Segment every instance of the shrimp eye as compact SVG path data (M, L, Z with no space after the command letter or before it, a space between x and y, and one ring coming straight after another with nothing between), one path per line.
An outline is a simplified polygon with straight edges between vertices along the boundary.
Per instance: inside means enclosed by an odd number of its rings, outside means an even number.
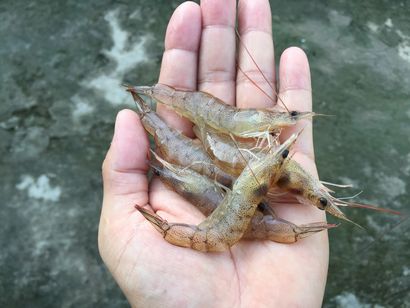
M284 158L284 159L288 157L289 151L290 150L285 149L282 153L282 158Z
M298 114L298 112L296 111L291 111L290 115L293 117L297 116Z
M160 174L159 170L158 170L154 168L153 169L153 173L158 176L160 176Z
M320 203L322 207L321 209L324 209L327 205L328 202L326 198L321 197L319 200Z

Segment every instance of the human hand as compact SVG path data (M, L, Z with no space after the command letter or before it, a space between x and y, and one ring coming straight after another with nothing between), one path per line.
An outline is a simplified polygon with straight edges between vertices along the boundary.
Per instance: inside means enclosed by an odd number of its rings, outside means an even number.
M325 231L291 245L287 245L266 241L240 241L225 253L205 253L170 245L134 207L135 204L143 205L148 204L151 209L170 222L200 223L204 218L195 208L156 179L149 185L146 174L148 170L147 159L149 143L137 114L125 109L117 117L113 140L103 165L104 197L99 233L99 247L102 258L132 306L226 306L294 306L315 307L321 304L326 280L328 260L328 243ZM168 25L164 53L159 82L181 89L193 90L198 89L211 93L228 103L241 107L268 107L274 104L241 74L236 72L235 53L235 1L201 0L201 7L192 2L186 2L177 8ZM275 85L274 61L269 2L265 0L249 0L239 2L239 30L242 40L268 79ZM279 68L280 96L290 110L311 111L311 91L309 67L305 54L299 48L289 48L282 54ZM311 121L303 120L294 127L284 130L281 136L282 140L305 127L294 148L294 158L308 171L316 175L313 151ZM324 213L316 208L295 204L288 204L275 207L277 216L298 224L324 220ZM241 44L238 63L241 69L268 92L268 88ZM158 111L169 124L192 136L191 124L164 107L158 105Z

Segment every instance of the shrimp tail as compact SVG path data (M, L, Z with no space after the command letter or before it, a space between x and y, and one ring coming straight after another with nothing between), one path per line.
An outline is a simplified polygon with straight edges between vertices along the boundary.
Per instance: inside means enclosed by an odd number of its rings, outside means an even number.
M165 236L167 230L170 228L168 222L159 216L155 214L136 204L135 207L144 217L146 219L164 236Z
M223 241L223 237L216 232L212 232L205 227L201 228L198 226L180 223L169 223L164 219L152 212L145 209L138 205L135 205L135 208L159 231L165 240L174 245L193 249L205 252L213 251L218 252L227 250L231 245Z
M128 93L129 92L130 92L134 100L136 106L140 115L140 116L144 116L147 113L151 111L151 109L148 105L139 95L139 93L132 91L133 88L129 86L127 88Z
M150 96L151 93L152 95L152 87L150 86L128 86L126 90L131 93L136 94L142 95L146 95Z
M297 239L302 239L319 232L326 230L332 229L337 227L341 224L332 224L324 222L314 222L316 223L312 223L300 225L298 227L297 233L298 231Z

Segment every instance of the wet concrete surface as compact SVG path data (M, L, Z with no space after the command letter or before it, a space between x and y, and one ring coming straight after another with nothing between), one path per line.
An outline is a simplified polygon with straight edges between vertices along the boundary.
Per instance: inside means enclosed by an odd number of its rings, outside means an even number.
M100 167L111 138L116 112L124 107L131 107L131 101L119 85L123 82L153 85L157 79L163 45L162 41L167 22L178 1L100 1L96 2L62 1L42 1L18 2L5 0L0 3L0 174L0 243L0 306L17 307L85 306L128 307L126 301L102 263L97 250L97 230L102 196ZM274 30L277 54L290 45L301 46L307 53L311 63L315 112L335 115L315 120L315 148L321 179L328 181L355 184L355 189L338 195L348 195L363 190L358 200L409 213L410 166L410 2L367 1L361 2L337 1L292 1L285 4L272 0ZM349 211L350 217L365 227L366 232L346 224L330 232L332 251L324 307L375 307L410 306L410 233L408 221L398 225L399 219L393 216L355 209Z

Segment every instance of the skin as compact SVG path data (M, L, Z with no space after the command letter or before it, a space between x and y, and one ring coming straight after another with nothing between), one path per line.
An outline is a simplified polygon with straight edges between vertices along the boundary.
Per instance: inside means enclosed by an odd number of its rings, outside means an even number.
M134 208L134 204L143 205L169 221L198 224L205 218L196 209L158 181L153 181L150 186L146 175L148 168L146 161L149 145L147 137L137 115L129 110L122 110L117 117L113 141L103 164L104 196L98 238L100 253L105 263L132 306L137 307L159 307L166 303L167 307L196 306L207 306L211 303L220 307L274 306L281 307L320 307L323 298L328 264L328 239L325 231L291 245L278 244L268 241L240 241L227 252L219 253L204 253L174 246L166 242L145 218ZM240 73L236 74L235 63L235 1L206 0L199 5L192 2L183 3L175 11L168 26L159 82L181 89L193 90L198 89L211 93L228 103L241 107L268 107L274 104ZM264 0L239 1L239 31L244 42L267 77L274 83L275 71L269 3ZM291 110L310 111L312 107L310 77L308 61L302 50L293 47L284 51L280 59L279 72L280 96ZM303 120L295 126L282 132L281 139L285 140L291 134L305 127L294 148L297 153L293 156L309 173L317 175L314 159L311 124L310 120ZM324 220L324 213L316 208L292 204L276 206L275 211L279 217L300 224ZM173 126L193 137L192 125L162 106L158 112ZM248 57L239 46L239 66L264 89L268 88Z

